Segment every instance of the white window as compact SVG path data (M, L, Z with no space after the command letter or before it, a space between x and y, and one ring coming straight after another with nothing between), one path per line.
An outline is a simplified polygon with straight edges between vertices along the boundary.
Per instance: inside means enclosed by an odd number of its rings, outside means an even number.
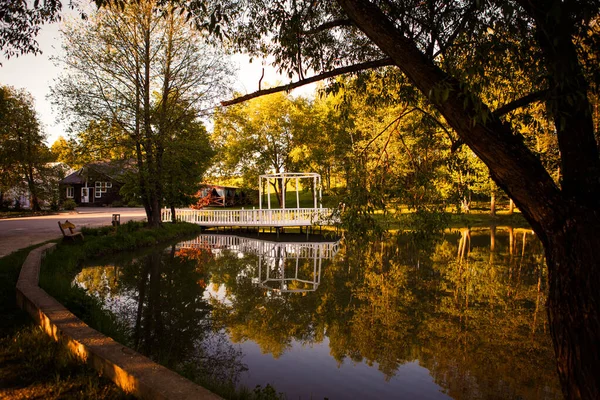
M74 198L74 188L72 187L67 187L66 190L66 198Z
M102 194L107 192L107 189L112 187L112 183L108 182L96 181L95 184L95 197L99 199L102 195Z

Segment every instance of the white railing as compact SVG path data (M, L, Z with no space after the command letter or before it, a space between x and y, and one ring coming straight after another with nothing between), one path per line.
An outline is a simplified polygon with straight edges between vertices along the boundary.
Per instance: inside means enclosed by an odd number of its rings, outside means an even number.
M223 249L232 249L237 250L243 253L248 253L270 257L278 257L283 254L287 258L317 258L330 259L334 257L339 250L339 240L327 242L275 242L232 235L206 234L202 234L191 240L179 243L177 248L200 248Z
M252 277L253 282L261 287L277 293L290 292L308 292L317 290L320 283L323 261L333 259L339 251L340 240L327 242L276 242L232 235L202 234L194 239L176 244L178 249L192 248L217 250L228 250L237 253L258 255L255 260L259 277ZM240 270L238 276L244 275L247 270ZM296 282L300 284L290 287L290 282ZM221 253L213 252L214 257ZM310 267L312 263L312 272Z
M198 224L205 226L269 226L274 227L295 226L328 225L332 223L331 216L333 213L333 209L325 208L301 208L297 209L275 209L231 210L213 210L176 209L176 219L180 221ZM170 208L161 210L161 218L163 222L171 221L172 217Z

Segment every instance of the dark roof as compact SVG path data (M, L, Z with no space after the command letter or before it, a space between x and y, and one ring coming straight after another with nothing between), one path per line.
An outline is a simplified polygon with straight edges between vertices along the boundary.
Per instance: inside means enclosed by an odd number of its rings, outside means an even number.
M129 160L118 160L114 161L100 161L86 164L80 169L67 176L59 182L62 184L81 184L85 183L88 173L90 169L105 176L114 181L119 182L123 182L123 177L127 171L131 171L135 168L133 162Z
M61 183L59 184L83 184L85 181L85 179L81 174L82 169L79 170L74 172L67 176L59 182Z
M220 185L204 183L200 186L207 188L215 188L234 189L239 189L239 187L231 186Z

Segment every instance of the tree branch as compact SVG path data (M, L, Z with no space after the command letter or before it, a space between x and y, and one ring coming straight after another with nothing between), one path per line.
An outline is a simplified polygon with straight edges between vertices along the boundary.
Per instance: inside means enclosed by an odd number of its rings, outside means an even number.
M560 218L556 210L563 206L563 199L558 188L540 161L512 131L510 127L492 114L488 107L477 94L471 92L457 79L444 71L420 51L414 42L405 36L391 19L375 4L367 0L336 0L354 22L379 49L389 56L414 85L425 94L459 136L489 168L493 180L513 198L527 219L543 241L545 237L544 232ZM487 113L491 114L491 118L484 120L481 116ZM444 90L444 96L431 95Z
M414 108L408 111L406 111L407 107L405 107L400 114L400 115L393 120L380 132L372 138L369 142L363 149L360 154L361 157L373 142L389 129L394 123L398 122L405 116L411 113L417 109L415 108Z
M527 95L504 105L493 111L493 116L500 117L519 108L523 107L529 104L540 100L544 98L549 92L548 90L539 90L541 91L534 92Z
M349 73L386 66L393 65L392 59L388 58L377 60L339 68L308 78L289 84L267 89L261 90L230 100L222 101L221 106L228 106L240 103L258 97L283 91L289 91L298 87L337 76Z
M300 32L304 35L310 35L318 33L335 27L350 26L354 25L350 19L337 19L322 24L312 29Z

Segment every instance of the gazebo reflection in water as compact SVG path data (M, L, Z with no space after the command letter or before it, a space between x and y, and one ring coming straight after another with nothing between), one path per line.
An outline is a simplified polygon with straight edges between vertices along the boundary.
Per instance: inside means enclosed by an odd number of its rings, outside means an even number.
M258 256L257 261L258 276L251 279L255 284L276 293L298 293L316 291L319 285L323 260L332 260L339 251L340 240L318 241L272 241L234 235L214 234L202 234L192 240L179 243L177 248L194 248L211 249L217 258L219 252L225 250L236 252L241 256L251 254Z

